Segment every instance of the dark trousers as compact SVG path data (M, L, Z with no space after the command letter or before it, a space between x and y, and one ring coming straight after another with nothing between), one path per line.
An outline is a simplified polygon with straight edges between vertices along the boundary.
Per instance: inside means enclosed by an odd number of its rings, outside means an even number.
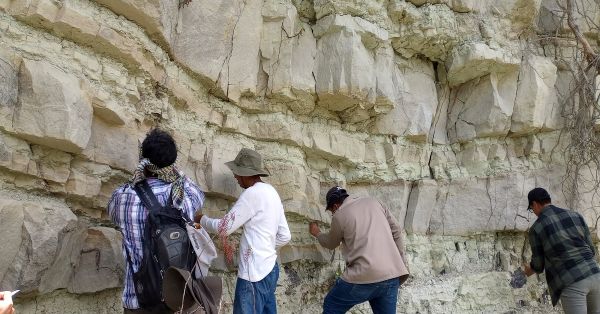
M340 314L345 313L355 305L368 301L374 314L396 314L396 305L400 283L399 278L395 278L376 283L366 284L352 284L338 278L334 286L325 298L323 306L323 314Z

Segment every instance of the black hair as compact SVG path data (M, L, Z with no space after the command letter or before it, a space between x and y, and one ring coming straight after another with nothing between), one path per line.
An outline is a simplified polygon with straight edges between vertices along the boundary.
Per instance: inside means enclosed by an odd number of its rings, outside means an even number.
M549 193L544 189L540 187L538 187L533 189L528 193L528 197L529 205L530 207L534 201L539 203L541 205L545 205L551 203L551 198Z
M334 186L336 187L333 187L327 192L326 197L326 209L331 209L331 207L335 204L339 204L343 203L345 199L349 196L345 189L342 188L338 186Z
M148 133L142 144L142 157L149 159L151 163L160 168L163 168L172 165L177 160L177 146L172 136L165 131L155 128Z

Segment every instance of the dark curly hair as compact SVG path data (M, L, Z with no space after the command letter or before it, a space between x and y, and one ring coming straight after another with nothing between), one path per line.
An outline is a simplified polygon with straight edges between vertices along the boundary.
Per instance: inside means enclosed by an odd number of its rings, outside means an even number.
M165 131L155 128L148 133L142 144L142 157L149 159L151 163L160 168L163 168L173 164L177 158L177 146L172 136Z

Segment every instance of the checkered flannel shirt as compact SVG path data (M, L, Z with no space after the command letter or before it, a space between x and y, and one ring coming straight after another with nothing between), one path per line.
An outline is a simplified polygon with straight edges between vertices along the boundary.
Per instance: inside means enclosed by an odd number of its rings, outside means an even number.
M132 187L127 183L115 190L108 204L108 212L111 219L121 230L123 234L123 255L126 264L125 269L125 277L123 294L122 295L123 307L129 309L139 309L139 304L135 293L132 270L137 271L141 265L143 253L142 239L148 211L143 204ZM204 202L205 196L199 187L186 176L184 184L184 199L181 210L191 219L193 219L194 212L202 207ZM148 183L161 205L163 205L167 202L171 189L172 184L155 178L147 178ZM131 258L131 266L124 251L127 250Z
M579 213L549 205L543 209L540 215L529 230L529 240L532 250L531 268L538 273L545 271L547 282L549 286L553 305L557 303L564 288L571 284L584 279L592 275L600 272L600 268L595 259L595 250L591 238L590 232L583 218Z

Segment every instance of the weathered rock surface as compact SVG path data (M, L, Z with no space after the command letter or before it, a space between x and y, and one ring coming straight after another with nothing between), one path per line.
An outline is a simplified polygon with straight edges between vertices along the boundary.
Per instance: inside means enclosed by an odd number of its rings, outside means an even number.
M32 174L37 173L37 165L33 159L31 148L29 144L25 141L3 133L0 138L0 166L13 171Z
M473 80L462 86L457 90L450 108L448 128L449 135L451 140L463 142L475 138L479 137L502 136L508 134L516 96L518 72L511 72L504 74L499 74L494 72L482 78Z
M92 108L86 96L82 94L79 82L76 77L66 74L59 69L45 62L24 60L21 66L19 78L19 102L14 112L13 125L8 128L31 142L72 152L80 151L85 148L90 138L92 113Z
M101 193L102 179L106 177L110 171L110 167L106 165L101 165L94 163L77 160L72 163L71 170L69 177L66 183L66 188L69 193L80 197L92 199Z
M320 19L329 15L348 15L360 17L363 19L378 25L383 28L389 28L389 18L385 13L386 9L385 6L388 2L379 0L367 1L330 0L313 0L315 14L317 19Z
M316 81L316 91L319 98L319 104L329 110L340 111L357 106L363 109L370 109L375 105L377 80L375 73L375 60L372 50L389 38L386 31L371 23L362 19L346 15L330 15L320 20L313 30L318 39L317 48L315 77Z
M262 14L264 23L262 36L260 44L261 62L261 68L268 76L266 96L285 103L293 110L300 113L308 113L314 108L315 96L315 78L313 74L316 51L316 43L310 25L301 21L295 7L278 3L263 6Z
M174 1L156 0L145 1L139 0L98 0L97 2L106 7L117 14L121 15L135 22L143 28L151 38L155 38L161 45L165 47L170 43L174 35L178 11L178 2Z
M462 40L459 25L457 18L446 5L428 5L418 8L411 4L403 1L393 1L390 5L389 11L393 20L399 23L399 35L393 38L392 42L394 49L404 56L410 58L417 54L421 54L433 60L444 60L447 56L449 51Z
M200 75L207 83L214 85L215 92L237 102L244 93L255 94L258 83L260 38L262 25L261 14L262 3L257 0L249 1L223 1L219 2L209 1L192 1L185 10L181 10L176 34L173 39L173 53L176 60ZM198 38L204 39L199 42Z
M511 56L509 52L495 50L483 43L472 43L460 46L453 50L452 56L450 57L447 65L448 69L447 79L451 86L459 85L473 79L484 76L490 73L498 73L513 72L517 70L520 62L519 57Z
M131 129L125 126L117 128L112 127L102 120L94 117L91 129L91 137L87 146L81 154L99 163L106 164L115 168L125 170L134 169L138 162L139 158L139 154L138 150L134 148L140 144L144 137L142 133L135 129Z
M37 146L32 146L33 157L37 162L38 176L46 180L62 183L66 182L69 176L70 168L70 164L73 157L69 154L62 151L35 145Z
M382 67L382 72L386 68L392 68L393 72L390 80L384 80L392 83L389 88L394 100L394 108L388 113L383 114L378 117L373 127L373 132L407 137L413 139L423 141L427 136L430 130L433 118L437 108L437 93L435 83L435 76L431 63L424 61L418 59L410 62L406 62L400 58L396 58L395 61Z
M12 118L14 113L14 109L17 105L19 87L18 80L18 76L20 65L20 59L16 54L9 52L11 51L0 50L0 78L3 83L0 88L0 124L4 129L12 127Z
M538 26L541 32L550 34L561 33L568 33L569 29L567 21L563 16L566 10L566 5L549 0L541 0L541 5L539 13ZM573 2L573 18L574 22L580 29L584 33L595 32L594 27L587 21L597 19L600 13L600 7L596 2L588 0L577 0Z
M555 85L557 78L557 68L550 60L536 56L529 56L521 69L515 102L514 111L512 117L511 132L519 134L528 133L544 128L551 130L553 127L551 119L556 116L557 104L558 100L556 94Z
M77 218L66 205L54 204L38 204L37 202L2 199L1 205L3 209L0 213L6 218L0 219L2 238L11 239L10 248L2 258L0 285L5 289L16 287L25 292L29 292L38 290L42 293L52 291L44 289L44 286L50 284L42 279L49 273L46 273L58 255L64 238L74 231L76 224Z
M206 178L206 182L208 190L209 191L221 194L227 197L234 198L238 197L242 190L240 188L236 181L232 179L233 175L229 169L224 163L235 159L236 155L242 147L252 148L250 147L241 145L230 138L222 138L215 141L215 145L209 153L208 161L212 166L207 169Z
M85 240L82 244L77 263L74 268L73 275L68 288L68 292L77 294L94 293L113 288L120 287L123 281L124 271L124 261L122 258L120 243L122 239L121 233L112 228L100 227L88 228Z
M407 233L424 234L428 233L432 214L438 198L439 189L435 180L421 180L413 186L410 195L408 202L406 216L404 226Z

